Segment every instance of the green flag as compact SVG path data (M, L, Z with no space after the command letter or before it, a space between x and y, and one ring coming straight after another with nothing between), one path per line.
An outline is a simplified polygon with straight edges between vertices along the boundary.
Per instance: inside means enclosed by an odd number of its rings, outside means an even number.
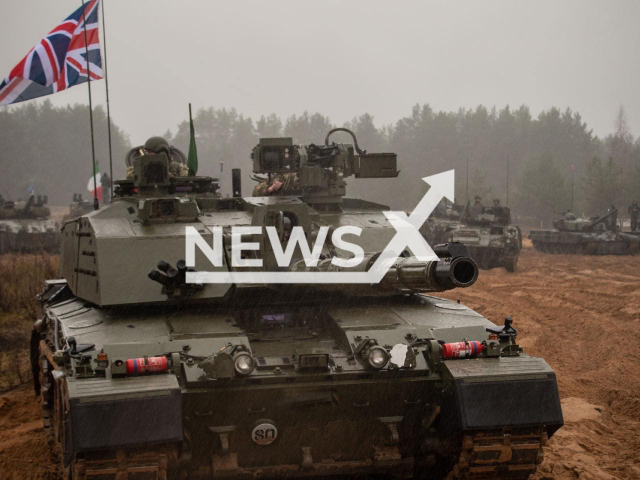
M462 218L468 217L469 216L471 204L470 203L470 199L468 199L466 204L463 210L462 214Z
M187 165L189 170L189 176L197 176L198 164L197 150L195 138L195 131L192 116L191 108L191 104L189 104L190 133L190 139L188 157Z

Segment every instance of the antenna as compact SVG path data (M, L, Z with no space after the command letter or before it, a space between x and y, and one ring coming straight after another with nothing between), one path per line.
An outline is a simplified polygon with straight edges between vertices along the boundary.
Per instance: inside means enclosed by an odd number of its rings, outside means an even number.
M112 143L110 123L110 110L109 93L108 80L107 57L107 49L106 34L104 10L104 0L101 2L102 18L104 53L104 74L106 90L107 121L108 127L109 164L110 170L110 199L113 199L113 176L112 153Z
M84 0L81 0L83 11L82 18L83 16L83 24L85 44L85 50L87 65L88 90L89 100L90 127L91 135L92 158L94 187L94 210L99 210L99 204L97 196L96 162L95 155L95 147L93 121L92 103L91 86L91 73L90 68L91 65L89 57L87 32L86 27L86 17L85 4Z
M574 212L574 166L575 165L571 164L571 211Z
M509 204L509 169L510 161L509 156L507 156L506 171L506 205L508 208Z
M469 200L469 194L468 190L469 182L469 159L467 156L466 163L466 195L467 203Z

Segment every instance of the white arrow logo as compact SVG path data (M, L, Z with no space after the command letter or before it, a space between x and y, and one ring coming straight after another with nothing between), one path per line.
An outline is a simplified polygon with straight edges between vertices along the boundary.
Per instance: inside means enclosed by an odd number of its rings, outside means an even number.
M269 284L320 283L351 284L357 283L378 284L400 255L408 248L419 261L437 261L438 257L420 233L420 228L443 198L446 198L453 202L455 185L454 169L446 172L423 178L430 188L409 216L400 211L383 212L396 231L395 235L370 269L366 272L275 272L269 271L233 272L187 272L186 277L187 283L234 283Z

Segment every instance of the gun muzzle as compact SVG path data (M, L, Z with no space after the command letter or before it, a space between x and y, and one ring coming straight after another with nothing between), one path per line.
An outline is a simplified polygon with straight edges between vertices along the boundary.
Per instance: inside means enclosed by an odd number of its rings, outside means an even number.
M464 288L472 286L478 278L478 267L468 254L467 248L460 244L437 245L433 250L440 258L436 261L421 261L414 257L399 257L392 265L378 284L307 284L306 287L319 291L339 291L351 295L367 296L388 295L403 293L440 292L457 288ZM349 268L338 267L332 264L330 259L321 260L316 267L307 267L303 259L291 264L290 271L297 272L341 272L368 271L378 258L381 253L367 254L359 267Z
M446 289L461 288L465 288L474 284L478 277L478 268L475 262L469 257L456 257L448 261L444 259L436 263L435 272L436 281Z

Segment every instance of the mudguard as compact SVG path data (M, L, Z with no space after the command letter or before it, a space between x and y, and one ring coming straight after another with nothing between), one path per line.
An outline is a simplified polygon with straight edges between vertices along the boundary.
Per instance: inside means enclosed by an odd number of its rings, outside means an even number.
M564 424L555 373L543 359L523 355L517 357L489 358L445 361L444 375L449 386L446 390L441 413L450 434L468 430L546 426L549 437Z
M171 374L121 379L86 379L68 382L70 406L70 427L73 453L133 445L178 442L183 440L183 434L181 393L176 377Z

